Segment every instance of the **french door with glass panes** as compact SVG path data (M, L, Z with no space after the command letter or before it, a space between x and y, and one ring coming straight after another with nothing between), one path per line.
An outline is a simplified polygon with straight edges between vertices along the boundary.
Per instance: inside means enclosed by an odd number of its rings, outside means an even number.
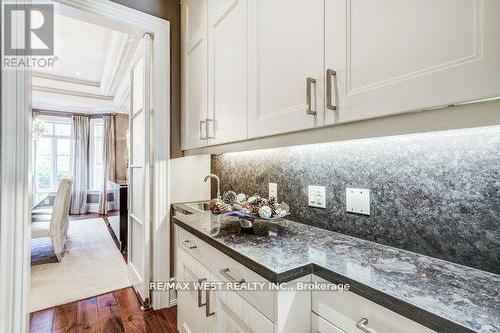
M135 63L131 70L130 77L129 148L130 149L129 192L128 247L128 263L129 277L136 292L146 306L150 303L149 287L150 275L150 262L151 242L150 234L151 212L151 183L152 153L150 149L151 143L151 91L152 37L147 32L141 40L141 47L143 52Z

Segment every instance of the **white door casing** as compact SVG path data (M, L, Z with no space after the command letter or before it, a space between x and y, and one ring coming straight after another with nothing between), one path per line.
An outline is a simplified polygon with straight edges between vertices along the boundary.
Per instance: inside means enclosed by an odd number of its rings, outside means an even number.
M5 70L2 66L1 81L1 151L0 233L0 332L24 332L28 330L29 314L30 257L31 221L32 196L31 153L32 146L31 127L32 122L31 101L31 73L30 69L22 70ZM14 45L24 45L25 37L24 33L25 29L24 22L19 20L20 15L14 15L10 32ZM15 0L8 3L17 4L19 10L24 10L32 1ZM4 13L1 7L2 23Z
M21 69L9 71L2 71L2 112L1 133L2 155L1 182L2 192L13 195L1 195L0 243L0 332L27 332L29 322L28 307L29 279L30 200L31 180L29 161L29 154L31 143L31 72ZM154 130L155 172L154 204L153 211L154 241L152 274L155 280L167 280L170 276L168 263L169 253L169 231L168 224L170 212L169 190L170 104L170 26L168 21L141 12L110 1L59 0L55 1L66 6L79 15L97 23L118 23L125 27L134 27L130 30L152 31L155 36L153 51L155 60L153 74L156 94L153 94L155 114ZM153 293L152 298L153 306L158 309L169 305L168 293ZM29 0L13 0L24 6Z
M367 0L327 0L325 8L326 25L325 46L326 69L336 70L336 77L331 77L333 93L330 102L338 107L336 111L325 109L326 123L346 122L482 99L500 95L500 75L491 69L500 68L500 2L496 0L382 0L374 2Z
M130 148L129 191L128 245L128 261L129 277L133 286L145 305L149 305L150 299L149 291L151 252L151 186L151 170L152 166L151 155L151 51L152 42L151 34L146 33L141 41L143 53L132 69L130 75L130 102L129 131Z
M324 55L324 0L312 0L308 1L298 0L283 1L277 0L256 0L250 2L249 20L250 24L249 31L249 66L250 80L248 126L248 137L252 138L306 129L324 125L323 81ZM316 114L308 114L309 105ZM315 79L315 83L308 83L307 78ZM311 98L309 102L307 96L308 85Z

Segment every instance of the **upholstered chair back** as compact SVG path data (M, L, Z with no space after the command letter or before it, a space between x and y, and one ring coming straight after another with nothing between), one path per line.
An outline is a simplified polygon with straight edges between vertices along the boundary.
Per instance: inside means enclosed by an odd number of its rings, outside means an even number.
M54 202L50 225L50 232L55 254L56 253L61 253L64 247L67 236L67 232L69 223L68 218L72 187L74 181L74 177L65 177L60 183Z

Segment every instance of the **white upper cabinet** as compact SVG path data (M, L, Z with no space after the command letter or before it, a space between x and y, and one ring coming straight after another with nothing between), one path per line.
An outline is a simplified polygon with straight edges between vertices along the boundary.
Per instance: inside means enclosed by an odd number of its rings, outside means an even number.
M319 0L251 0L250 5L250 40L250 87L248 121L248 133L251 138L311 128L324 124L323 82L324 56L324 0Z
M182 1L182 149L189 149L314 128L339 123L366 119L500 96L500 0L205 0Z
M326 103L337 107L336 111L326 108L326 124L356 120L486 98L500 95L500 19L500 0L326 0L325 13L326 20L325 53L326 68L336 71L336 77L332 71L329 78L332 90L330 100L327 92Z
M182 82L182 149L190 149L207 145L206 126L208 103L207 76L208 78L208 47L207 24L207 0L189 0L182 2L181 7L183 24L182 27L182 60L183 65Z
M248 81L248 0L208 0L209 34L209 111L207 128L209 144L217 144L247 139Z

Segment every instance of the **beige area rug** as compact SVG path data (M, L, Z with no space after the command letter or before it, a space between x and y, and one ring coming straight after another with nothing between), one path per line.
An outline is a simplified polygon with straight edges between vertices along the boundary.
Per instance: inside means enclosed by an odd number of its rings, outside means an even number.
M61 262L41 264L31 267L30 312L32 312L91 297L130 286L131 284L128 278L127 265L112 239L103 220L100 218L96 219L78 220L71 221L68 230L69 238L66 252Z

